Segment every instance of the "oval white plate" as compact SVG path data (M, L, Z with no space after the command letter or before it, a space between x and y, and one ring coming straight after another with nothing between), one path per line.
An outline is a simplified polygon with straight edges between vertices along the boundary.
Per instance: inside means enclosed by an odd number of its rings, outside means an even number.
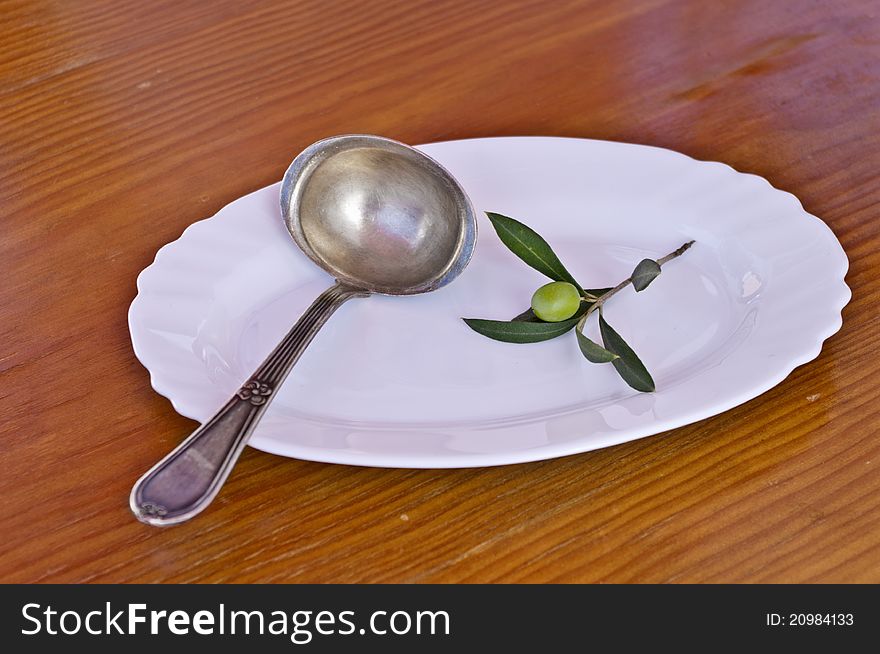
M607 304L606 317L637 351L655 378L657 393L641 395L623 384L610 366L589 364L581 358L573 335L531 345L504 344L484 338L463 325L460 316L508 319L526 308L532 291L547 281L506 251L483 214L475 257L460 278L439 291L418 297L354 299L341 308L316 338L277 395L249 444L280 455L318 461L388 467L463 467L516 463L578 453L651 435L718 414L765 392L819 353L822 342L841 327L840 311L851 295L844 281L848 260L829 227L805 211L793 195L774 189L762 178L658 148L582 139L526 137L465 140L421 146L460 179L478 210L505 213L530 225L546 237L579 281L589 287L611 286L624 279L641 258L662 256L692 237L698 244L670 264L644 293L623 292ZM276 184L233 202L213 217L190 226L178 240L160 249L153 264L141 273L128 319L136 355L151 373L153 388L171 400L177 412L203 422L237 389L313 299L333 281L297 249L281 223Z

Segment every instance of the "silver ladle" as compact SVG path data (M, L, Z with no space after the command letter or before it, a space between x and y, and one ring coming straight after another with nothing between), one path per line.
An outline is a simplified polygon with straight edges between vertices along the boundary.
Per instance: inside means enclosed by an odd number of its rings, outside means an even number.
M130 496L130 508L140 521L157 526L171 525L188 520L206 508L220 490L250 436L283 381L319 329L345 300L377 293L397 296L424 293L443 287L460 274L470 260L476 241L475 210L460 185L440 164L418 150L387 138L365 135L345 135L326 139L309 146L294 160L284 175L281 192L281 211L289 232L305 254L338 281L315 300L264 362L220 410L136 482Z

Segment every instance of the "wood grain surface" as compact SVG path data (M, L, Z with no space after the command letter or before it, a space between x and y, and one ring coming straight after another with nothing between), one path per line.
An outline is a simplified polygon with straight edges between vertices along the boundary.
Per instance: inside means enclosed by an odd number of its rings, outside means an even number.
M875 1L479 1L111 1L101 2L0 1L0 542L1 582L880 582L880 291L880 12ZM248 449L213 508L190 523L163 531L139 524L130 515L126 500L133 480L195 427L151 389L147 372L132 353L125 317L138 275L158 248L235 198L278 180L294 155L319 137L348 132L378 133L411 143L499 135L566 135L659 145L759 174L796 195L833 228L850 257L853 299L844 312L844 326L813 360L765 395L723 415L649 439L559 460L497 468L436 471L369 469L293 461Z

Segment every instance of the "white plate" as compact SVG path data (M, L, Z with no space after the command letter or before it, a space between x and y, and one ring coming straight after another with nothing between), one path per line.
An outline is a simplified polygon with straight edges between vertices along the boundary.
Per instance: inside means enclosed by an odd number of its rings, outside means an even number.
M388 467L468 467L525 462L587 451L658 433L723 412L780 384L793 368L818 356L822 342L841 327L840 311L851 295L843 280L849 261L826 224L805 212L796 197L772 188L765 179L654 147L578 139L523 137L444 142L421 147L458 177L478 210L504 213L525 222L544 235L579 281L589 287L611 286L626 277L640 258L661 256L691 237L698 243L681 258L670 262L647 291L619 293L606 307L607 320L632 344L654 376L658 391L643 395L628 388L609 367L583 361L573 335L531 345L504 344L481 337L463 324L460 316L508 319L527 307L533 289L547 281L506 251L482 213L477 248L469 268L447 288L419 297L354 299L342 307L315 339L275 398L249 444L275 454L317 461ZM178 240L162 248L141 275L128 318L135 352L151 374L152 384L181 414L203 422L237 389L317 294L333 282L296 248L280 220L277 184L232 202L213 217L190 226Z

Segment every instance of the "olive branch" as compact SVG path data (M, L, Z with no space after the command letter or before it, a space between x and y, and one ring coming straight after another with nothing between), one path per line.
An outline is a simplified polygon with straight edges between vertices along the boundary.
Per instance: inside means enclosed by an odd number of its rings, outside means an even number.
M528 265L554 281L536 290L532 300L532 307L508 321L465 318L464 322L473 330L495 340L512 343L531 343L549 340L574 329L580 350L585 358L592 363L611 363L623 380L634 389L643 392L655 391L655 383L645 366L629 345L605 320L603 308L609 299L632 284L636 292L641 292L660 274L662 266L683 254L695 243L692 239L660 259L643 259L635 268L630 276L612 288L586 289L579 284L563 265L546 240L525 224L497 213L486 213L502 243ZM603 344L599 345L584 334L584 328L588 319L593 313L598 313L599 329Z

